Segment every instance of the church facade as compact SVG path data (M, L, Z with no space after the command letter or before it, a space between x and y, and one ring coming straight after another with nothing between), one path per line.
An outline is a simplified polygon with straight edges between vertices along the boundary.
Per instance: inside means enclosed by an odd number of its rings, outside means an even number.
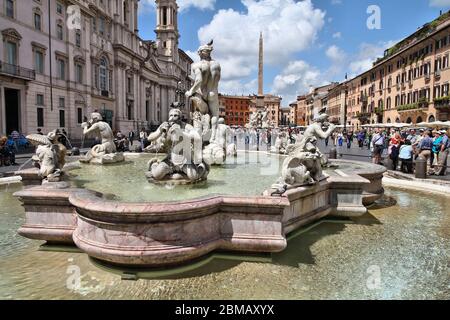
M18 0L0 0L0 30L2 37L0 48L0 134L10 134L12 130L18 130L24 134L33 133L40 127L44 133L57 128L66 130L71 138L81 138L81 124L90 113L97 110L115 131L129 132L158 125L167 119L170 104L176 100L186 102L184 92L192 85L190 76L192 60L185 52L178 48L178 7L175 0L156 0L156 40L144 40L139 37L138 22L138 0L50 0L50 8L47 0L22 1ZM189 103L182 109L184 118L189 118ZM70 26L74 22L78 23L77 29Z

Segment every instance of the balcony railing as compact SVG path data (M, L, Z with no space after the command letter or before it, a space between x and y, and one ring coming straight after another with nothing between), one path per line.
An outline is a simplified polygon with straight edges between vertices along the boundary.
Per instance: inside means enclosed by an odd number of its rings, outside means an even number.
M2 74L11 76L27 80L35 80L36 76L35 71L33 70L14 65L6 63L2 61L0 61L0 74Z
M397 107L397 111L400 112L413 111L415 110L428 108L429 102L425 101L421 101L421 102L411 104L403 105Z
M438 98L434 99L434 106L436 109L449 108L450 108L450 96L444 96L446 97Z

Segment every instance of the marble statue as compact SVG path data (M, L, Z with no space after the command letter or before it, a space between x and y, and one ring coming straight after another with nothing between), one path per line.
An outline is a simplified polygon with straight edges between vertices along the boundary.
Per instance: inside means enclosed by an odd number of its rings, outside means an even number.
M31 134L26 137L33 145L37 147L35 154L32 158L35 167L39 168L39 175L43 180L43 182L60 182L62 175L62 170L65 164L66 148L58 141L59 135L58 130L54 130L46 136L38 134Z
M203 157L205 161L208 165L221 165L225 163L227 155L233 156L233 157L237 156L237 148L235 144L227 145L227 138L230 133L230 127L225 124L225 120L222 118L218 119L214 117L212 120L211 133L211 137L209 145L206 146L203 151Z
M161 125L156 131L152 133L148 136L148 140L151 144L146 148L143 151L147 153L167 153L169 149L169 145L167 137L167 133L165 125Z
M220 63L212 59L211 54L213 50L213 41L212 41L206 45L201 46L198 50L198 54L200 57L200 62L194 63L192 66L192 70L194 74L194 83L191 89L186 92L186 97L191 98L195 110L197 110L204 115L208 114L212 117L219 117L219 103L218 86L221 76L221 68Z
M256 110L258 111L250 113L250 118L249 123L247 126L247 128L263 129L267 129L271 127L271 123L268 117L269 112L266 106L263 110Z
M107 164L120 162L124 161L124 157L122 153L117 153L116 146L114 142L114 136L111 128L108 123L102 121L102 117L99 113L95 112L91 114L91 119L86 124L86 122L81 125L83 129L83 134L86 135L90 134L94 134L101 139L101 144L95 145L86 155L83 159L80 159L80 162L84 163L99 164Z
M283 131L279 133L275 141L274 147L273 145L270 150L273 153L286 154L289 146L290 146L290 140L287 132L285 131Z
M168 122L163 123L158 130L158 134L166 133L169 146L169 150L166 156L162 160L155 158L149 161L149 171L147 174L148 181L155 183L165 183L170 182L184 184L194 183L206 180L209 173L209 165L203 160L202 147L202 138L196 129L191 125L182 122L181 117L182 115L180 109L171 109L169 113L169 118Z
M212 118L219 118L219 100L218 87L221 76L221 65L210 56L213 50L213 40L209 43L198 48L198 54L200 58L200 61L192 65L192 71L194 75L194 82L192 87L185 94L187 98L191 98L194 110L193 118L195 127L202 132L202 137L203 141L210 141L211 137L211 124Z
M336 127L332 124L328 123L328 116L325 112L325 110L321 110L318 116L314 119L314 123L307 128L301 139L290 152L283 163L281 172L281 176L277 182L273 185L271 190L266 191L264 195L282 195L288 190L302 186L315 184L326 178L322 168L328 164L328 159L320 151L317 145L318 139L325 139L330 136Z

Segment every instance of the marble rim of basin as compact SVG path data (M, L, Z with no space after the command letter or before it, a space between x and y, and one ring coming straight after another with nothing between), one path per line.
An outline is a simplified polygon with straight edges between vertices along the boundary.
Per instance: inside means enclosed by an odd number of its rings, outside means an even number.
M367 208L363 205L365 190L373 182L353 172L342 172L341 175L335 174L315 185L290 190L281 197L252 196L248 197L217 195L212 195L190 200L158 203L128 203L104 199L100 193L83 189L53 189L49 186L38 186L27 188L14 194L23 202L26 213L26 222L18 232L24 237L58 243L74 244L90 256L105 262L125 266L154 267L169 266L186 262L217 250L263 253L279 252L285 249L287 245L286 236L300 227L311 223L329 215L349 217L360 216L367 212ZM372 165L371 178L381 178L385 168Z

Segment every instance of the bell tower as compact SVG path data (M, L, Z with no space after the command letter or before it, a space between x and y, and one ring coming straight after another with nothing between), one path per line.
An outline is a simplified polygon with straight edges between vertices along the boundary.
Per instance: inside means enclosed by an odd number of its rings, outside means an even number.
M155 31L156 35L159 53L164 56L173 57L178 54L178 44L180 35L178 29L178 6L175 0L155 0L156 4L157 24Z

